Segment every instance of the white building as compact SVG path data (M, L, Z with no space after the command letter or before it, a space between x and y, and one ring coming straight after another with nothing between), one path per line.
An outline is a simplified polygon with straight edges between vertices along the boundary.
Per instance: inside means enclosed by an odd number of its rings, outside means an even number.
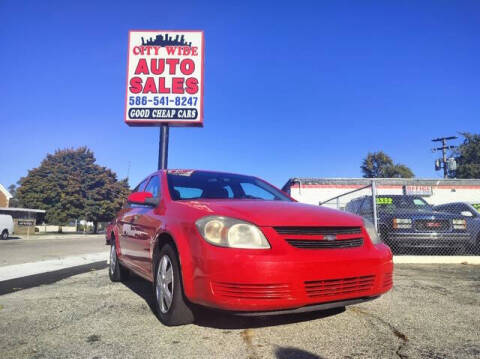
M366 195L371 195L371 188L367 188L344 195L343 194L362 188L371 184L374 179L378 195L409 194L421 195L427 202L433 205L462 201L472 203L480 203L480 179L427 179L379 178L372 179L368 178L290 178L282 189L300 202L319 205L318 204L323 202L323 205L335 208L344 209L347 203L355 198ZM331 199L339 195L343 196L335 199Z

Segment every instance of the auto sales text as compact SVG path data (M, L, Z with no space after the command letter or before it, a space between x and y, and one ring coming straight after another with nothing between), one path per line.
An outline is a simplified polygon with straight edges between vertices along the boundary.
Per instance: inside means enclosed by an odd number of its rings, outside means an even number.
M195 61L185 56L198 56L198 48L186 46L136 46L132 48L133 58L137 61L135 68L134 75L140 75L131 77L129 83L129 92L135 94L154 94L158 93L163 94L188 94L193 95L198 93L199 89L199 79L194 76L189 76L195 73ZM161 51L166 51L167 55L176 57L169 57L163 58L150 56L161 56Z

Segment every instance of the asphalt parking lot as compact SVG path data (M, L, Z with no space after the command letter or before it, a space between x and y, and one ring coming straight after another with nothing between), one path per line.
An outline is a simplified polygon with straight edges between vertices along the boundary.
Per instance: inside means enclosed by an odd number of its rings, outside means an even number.
M63 258L72 255L80 255L94 252L109 251L105 244L105 234L49 234L47 235L38 235L26 237L27 236L17 237L11 237L7 240L0 241L0 267L10 265L33 262Z
M54 282L0 296L0 353L3 358L272 358L480 358L480 265L396 265L394 290L375 301L350 307L346 310L271 317L244 318L211 311L203 311L195 324L179 327L165 327L156 318L152 311L152 299L150 284L136 276L125 284L109 282L107 268L95 269Z

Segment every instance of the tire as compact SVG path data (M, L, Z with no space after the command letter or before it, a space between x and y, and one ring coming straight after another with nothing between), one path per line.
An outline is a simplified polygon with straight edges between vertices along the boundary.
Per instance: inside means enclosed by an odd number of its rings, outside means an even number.
M8 239L9 234L7 229L5 229L1 234L0 238L1 240L5 240Z
M170 244L165 244L160 250L159 254L155 263L154 289L155 303L158 318L164 325L171 326L175 326L193 323L194 319L194 315L191 307L184 295L181 277L180 267L178 257L176 252Z
M472 249L472 253L476 255L480 255L480 234L479 234L476 239L475 244L474 244Z
M110 281L117 282L126 281L129 276L129 270L124 267L120 264L117 256L116 249L115 241L113 238L111 241L110 258L109 273Z

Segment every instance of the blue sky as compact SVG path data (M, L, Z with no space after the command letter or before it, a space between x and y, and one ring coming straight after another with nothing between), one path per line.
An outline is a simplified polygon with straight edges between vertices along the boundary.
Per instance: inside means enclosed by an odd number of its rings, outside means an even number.
M360 162L369 151L383 150L396 160L409 166L418 177L441 177L433 168L436 154L431 153L432 138L464 131L479 132L480 94L480 1L298 1L276 2L184 1L4 1L0 2L1 23L0 90L1 139L0 144L0 181L5 187L15 182L30 169L38 166L45 155L59 148L87 146L94 151L98 163L111 168L122 178L129 172L132 185L157 168L158 128L130 128L123 123L128 29L204 29L206 41L205 95L205 128L171 128L169 167L174 168L197 168L230 171L260 176L281 187L289 177L361 177Z

